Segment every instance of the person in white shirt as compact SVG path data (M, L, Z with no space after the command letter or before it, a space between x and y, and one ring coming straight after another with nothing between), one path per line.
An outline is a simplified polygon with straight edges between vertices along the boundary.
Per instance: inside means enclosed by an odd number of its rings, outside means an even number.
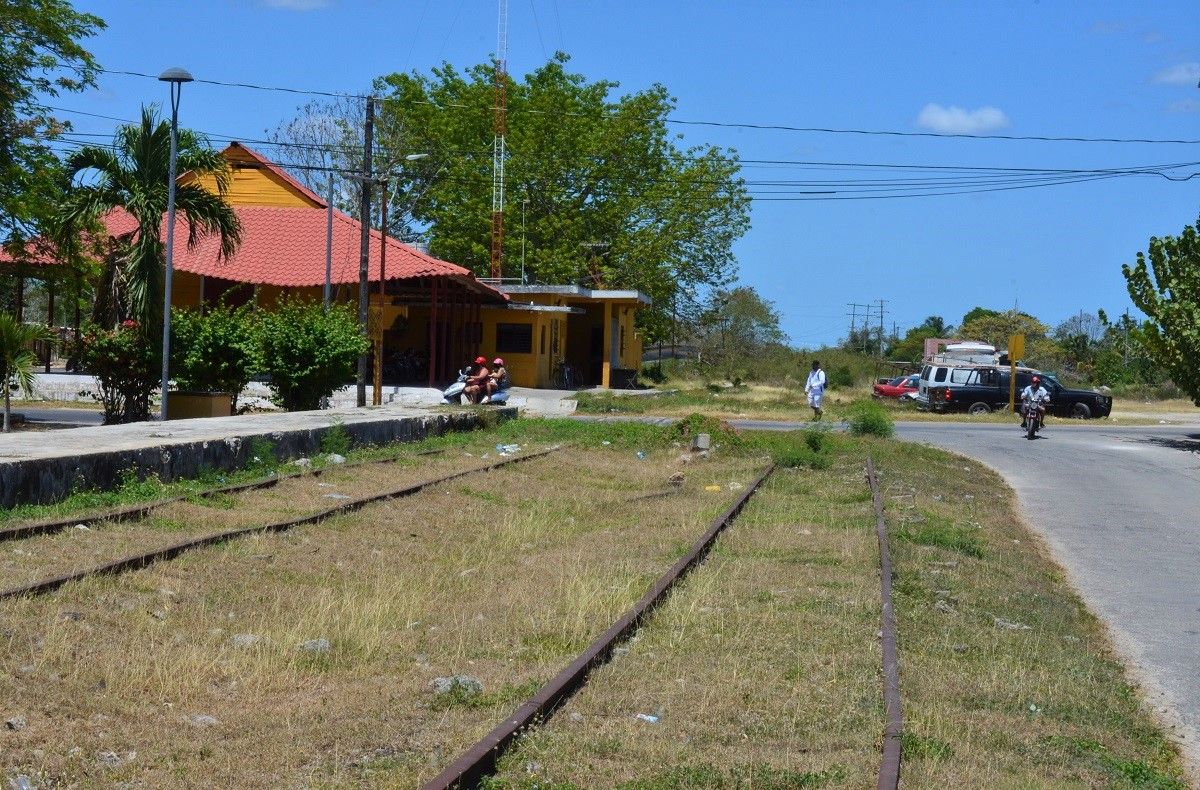
M1025 419L1029 419L1031 414L1035 415L1037 419L1044 419L1044 405L1050 402L1050 395L1046 388L1041 385L1040 376L1034 375L1030 384L1022 390L1021 397Z
M808 403L814 411L813 421L822 419L822 404L824 391L826 384L826 374L821 370L819 361L814 360L805 387L805 392L808 397Z

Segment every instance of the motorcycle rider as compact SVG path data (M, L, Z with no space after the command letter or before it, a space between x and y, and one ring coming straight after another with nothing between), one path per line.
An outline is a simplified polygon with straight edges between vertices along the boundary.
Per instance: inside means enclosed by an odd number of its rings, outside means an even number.
M1041 385L1040 375L1034 374L1030 383L1021 392L1022 413L1026 421L1033 418L1044 422L1044 417L1046 406L1050 401L1050 395L1047 389Z
M466 387L463 393L471 404L477 404L481 402L486 393L486 384L490 376L486 358L479 356L474 361L473 371L466 380Z

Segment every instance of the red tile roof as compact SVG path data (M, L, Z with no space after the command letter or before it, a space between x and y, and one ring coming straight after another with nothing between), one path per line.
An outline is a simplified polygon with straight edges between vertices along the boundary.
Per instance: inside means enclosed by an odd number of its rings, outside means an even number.
M242 224L242 243L228 261L219 257L219 237L215 235L202 236L194 248L187 247L187 227L182 215L177 215L174 257L175 268L180 271L239 282L287 287L308 287L324 285L327 211L311 207L238 206L233 208ZM508 297L476 279L468 269L436 258L389 237L387 241L386 277L391 280L431 277L452 278L495 301L506 301ZM335 285L358 284L361 225L355 218L334 210L331 281ZM103 219L108 235L118 236L133 232L136 228L134 217L118 208ZM380 275L380 232L370 229L369 278L376 283ZM12 263L11 259L0 251L0 263Z

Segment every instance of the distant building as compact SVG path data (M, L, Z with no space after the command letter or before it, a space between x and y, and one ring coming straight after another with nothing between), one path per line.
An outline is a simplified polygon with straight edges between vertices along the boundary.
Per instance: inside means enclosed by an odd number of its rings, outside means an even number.
M562 362L574 372L573 385L626 386L640 363L641 343L634 326L635 311L650 300L636 291L595 291L575 286L495 286L477 278L469 269L438 259L423 251L371 230L368 259L373 328L382 335L384 381L444 386L464 363L478 355L504 357L515 386L548 387L562 381ZM223 152L233 172L225 197L243 225L242 243L229 260L220 259L218 236L203 237L191 250L176 234L172 306L201 308L221 300L234 306L249 303L268 310L285 294L321 301L326 273L327 205L324 199L290 176L285 170L248 147L234 141ZM330 277L333 301L356 304L358 296L361 226L356 218L334 209ZM46 259L19 265L0 254L0 272L7 268L12 279L42 279L56 261ZM122 210L103 218L109 236L121 236L136 228L133 217ZM181 174L180 183L197 182L215 192L215 178Z

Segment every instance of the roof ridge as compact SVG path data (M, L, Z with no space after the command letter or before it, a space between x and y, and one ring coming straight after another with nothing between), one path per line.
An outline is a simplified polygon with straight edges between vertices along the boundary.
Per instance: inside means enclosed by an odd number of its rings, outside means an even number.
M317 207L324 209L329 205L323 198L293 177L283 168L259 152L238 141L232 141L222 153L226 153L232 148L241 149L253 159L299 191L306 197L319 205Z

